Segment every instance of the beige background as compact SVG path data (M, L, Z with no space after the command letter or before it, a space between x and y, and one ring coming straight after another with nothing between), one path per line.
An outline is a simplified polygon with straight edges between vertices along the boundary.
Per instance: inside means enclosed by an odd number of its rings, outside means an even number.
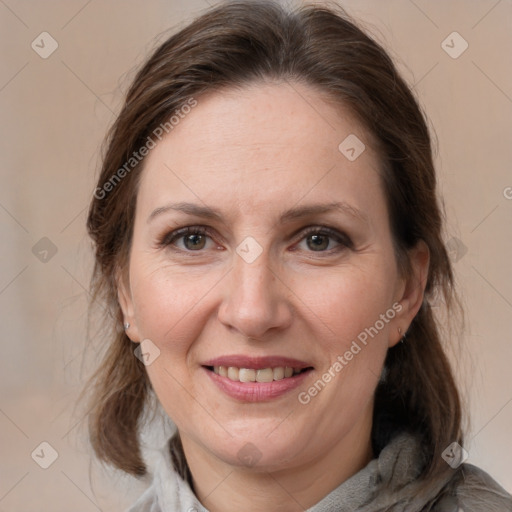
M91 0L56 1L0 0L1 67L0 72L0 107L2 111L0 213L0 302L2 337L0 420L0 512L122 510L140 494L145 485L116 474L106 474L94 463L89 474L90 452L85 439L85 424L74 406L83 378L81 367L91 254L83 223L98 167L100 142L116 111L136 66L155 45L159 33L181 26L208 7L212 0L120 1ZM512 491L512 444L510 440L512 421L511 333L512 303L512 198L511 147L512 93L512 0L346 0L341 3L389 48L423 103L439 139L438 170L448 216L447 239L456 238L459 250L454 252L457 276L466 300L468 323L462 355L471 354L472 366L455 362L465 373L473 424L466 443L470 461L490 472L507 490ZM51 444L59 454L54 464L44 471L30 456L43 440ZM48 59L42 59L30 46L42 31L48 31L60 46ZM440 45L455 30L470 44L458 59L451 58ZM59 251L44 263L31 250L42 237L48 237ZM163 436L147 442L156 447Z

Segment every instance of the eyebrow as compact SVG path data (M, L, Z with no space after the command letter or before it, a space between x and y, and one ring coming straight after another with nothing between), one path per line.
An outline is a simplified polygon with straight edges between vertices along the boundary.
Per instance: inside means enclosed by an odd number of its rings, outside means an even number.
M168 204L168 205L156 208L150 215L147 220L148 223L158 216L169 211L175 211L182 212L186 214L209 219L217 220L222 222L223 220L222 216L220 212L212 208L191 203L182 202L180 203Z
M333 212L338 212L349 216L368 224L369 220L365 214L345 201L322 204L314 204L297 207L288 210L281 215L279 219L281 223L288 222L315 215ZM207 219L214 220L225 223L221 212L213 208L192 203L181 202L166 205L155 209L149 216L147 220L148 223L157 217L170 211L178 211L190 215Z

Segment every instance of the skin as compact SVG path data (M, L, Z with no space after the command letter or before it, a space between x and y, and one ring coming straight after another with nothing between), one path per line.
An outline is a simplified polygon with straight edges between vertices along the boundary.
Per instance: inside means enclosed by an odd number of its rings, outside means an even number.
M129 266L119 278L119 298L132 341L152 340L161 355L146 369L158 398L180 431L196 494L209 511L301 511L313 505L372 460L371 435L373 398L388 348L398 342L421 306L428 268L428 249L422 241L410 253L412 273L406 278L399 274L394 254L385 198L378 173L379 161L368 135L347 109L328 102L315 89L301 84L265 83L198 97L198 105L148 154L140 182ZM228 354L292 356L315 367L300 388L268 402L245 403L232 399L212 384L201 364L211 358ZM360 332L371 326L396 302L402 308L306 406L297 401L299 392L306 390L347 350ZM279 217L290 208L343 201L359 211L364 220L344 211L333 211L280 222ZM167 209L148 220L154 210L181 201L219 209L223 219L212 220ZM198 249L183 236L166 246L159 242L171 232L186 225L208 227L210 231ZM367 149L352 163L337 148L349 134L357 134ZM303 231L307 226L330 227L352 242L344 245L335 237L321 238L320 250ZM254 262L248 264L235 250L248 235L254 238L264 250ZM244 462L237 454L250 441L254 461Z

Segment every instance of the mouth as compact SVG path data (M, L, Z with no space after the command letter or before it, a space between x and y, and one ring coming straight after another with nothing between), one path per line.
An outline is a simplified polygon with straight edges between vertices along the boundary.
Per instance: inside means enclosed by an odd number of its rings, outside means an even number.
M270 367L257 369L251 368L242 368L231 366L226 366L220 365L218 366L206 366L205 368L222 377L225 377L232 381L246 383L252 382L267 383L288 379L312 369L312 367L307 367L305 368L284 366Z
M209 377L223 393L239 401L246 402L268 401L279 397L300 385L309 374L313 371L314 367L304 362L295 359L278 357L248 358L244 356L232 356L219 358L209 361L202 365Z

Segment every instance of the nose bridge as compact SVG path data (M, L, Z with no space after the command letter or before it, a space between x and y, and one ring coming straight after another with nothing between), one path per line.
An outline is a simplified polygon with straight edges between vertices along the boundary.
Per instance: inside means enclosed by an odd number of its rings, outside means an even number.
M279 327L284 327L290 323L291 316L282 285L274 274L275 270L271 268L267 251L263 251L260 255L253 260L244 258L244 253L234 255L233 266L225 296L219 312L219 319L226 325L239 331L245 335L257 338L263 336L268 329ZM241 249L245 248L241 243Z
M272 284L275 278L269 265L269 260L266 253L259 256L255 261L249 262L238 256L234 257L233 285L231 289L231 293L239 306L242 311L243 315L247 315L250 309L257 309L261 313L268 313L274 300L273 294L275 290Z

